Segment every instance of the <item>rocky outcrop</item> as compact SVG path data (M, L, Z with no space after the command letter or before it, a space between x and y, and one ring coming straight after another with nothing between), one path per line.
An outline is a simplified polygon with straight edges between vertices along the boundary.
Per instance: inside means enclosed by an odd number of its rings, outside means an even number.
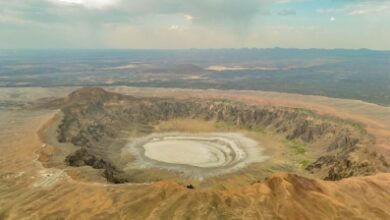
M65 162L70 166L77 166L75 167L84 166L90 166L97 169L102 169L105 167L106 163L104 160L99 158L94 155L90 154L85 148L82 148L78 150L71 154L66 157Z
M335 155L328 155L319 157L315 162L310 165L305 169L312 172L320 169L327 168L328 172L324 179L326 180L330 180L334 181L353 176L359 176L372 174L376 171L373 165L374 162L369 162L368 160L358 161L354 161L346 154L341 156Z
M96 169L104 169L103 175L107 180L108 182L117 183L123 183L127 181L124 179L118 178L117 174L121 171L119 171L110 163L104 160L99 157L92 154L88 152L88 150L84 148L80 148L82 149L77 150L73 153L67 156L65 160L66 164L70 166L80 167L81 166L90 166Z
M206 100L180 100L164 98L137 98L108 92L98 88L76 90L63 100L62 109L64 116L62 122L58 128L58 141L71 143L83 149L88 149L88 152L84 150L75 153L67 158L68 164L72 166L87 165L100 169L108 166L100 163L95 164L97 159L93 157L96 148L104 148L101 143L116 139L122 130L126 131L136 128L145 133L150 132L150 126L160 121L178 118L194 118L198 119L222 121L237 127L250 129L261 128L269 130L282 135L288 139L304 143L308 145L317 145L321 143L324 155L308 166L307 170L312 173L325 171L329 173L323 177L328 180L338 180L350 176L373 173L376 169L370 169L369 165L365 166L351 159L349 155L357 149L362 144L368 140L367 134L342 121L317 115L306 110L280 107L264 106L252 106L230 101ZM115 180L116 173L114 168L110 167L104 172L108 180Z

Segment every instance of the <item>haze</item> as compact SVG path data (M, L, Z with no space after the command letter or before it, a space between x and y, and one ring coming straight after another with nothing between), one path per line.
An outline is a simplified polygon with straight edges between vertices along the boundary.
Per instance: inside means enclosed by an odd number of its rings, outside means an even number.
M171 49L186 48L234 48L249 47L330 48L364 48L384 50L390 49L390 25L390 1L368 0L347 1L283 0L200 0L196 1L182 0L151 0L135 1L113 0L24 0L16 1L0 0L0 48L153 48Z

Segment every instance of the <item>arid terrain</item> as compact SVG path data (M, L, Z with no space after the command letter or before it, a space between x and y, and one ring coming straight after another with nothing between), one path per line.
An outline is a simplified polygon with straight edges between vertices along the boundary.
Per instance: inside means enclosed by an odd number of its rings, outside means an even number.
M59 88L0 88L0 219L386 219L390 218L389 206L390 198L390 108L360 101L269 92L173 89L155 89L126 87L88 88L63 87Z
M128 0L0 0L0 220L345 220L390 220L390 0Z

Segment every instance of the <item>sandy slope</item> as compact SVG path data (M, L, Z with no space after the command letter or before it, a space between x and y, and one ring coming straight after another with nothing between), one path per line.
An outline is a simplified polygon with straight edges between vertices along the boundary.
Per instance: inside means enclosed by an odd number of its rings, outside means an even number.
M42 144L37 134L38 130L52 117L54 111L16 111L0 110L0 219L390 219L390 211L387 206L390 202L390 174L384 173L366 177L355 177L336 182L313 180L285 173L277 173L262 182L231 190L188 189L173 182L161 182L139 185L115 185L87 182L78 182L71 179L60 170L43 168L36 160L37 156L34 152L41 151L50 152L53 148ZM377 147L388 152L390 142L388 138L389 130L388 112L385 108L354 101L336 100L318 97L309 97L305 103L301 98L288 100L284 97L273 97L267 101L287 105L308 106L325 113L344 114L365 122L378 139ZM240 99L262 102L264 97L257 98L252 94L246 94Z

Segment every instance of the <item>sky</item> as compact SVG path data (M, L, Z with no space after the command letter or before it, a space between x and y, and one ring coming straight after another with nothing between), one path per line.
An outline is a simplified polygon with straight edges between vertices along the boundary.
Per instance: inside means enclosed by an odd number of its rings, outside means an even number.
M390 50L390 0L0 0L0 49L38 49L73 48L164 49L211 48L270 48L274 47L293 48L340 48Z

